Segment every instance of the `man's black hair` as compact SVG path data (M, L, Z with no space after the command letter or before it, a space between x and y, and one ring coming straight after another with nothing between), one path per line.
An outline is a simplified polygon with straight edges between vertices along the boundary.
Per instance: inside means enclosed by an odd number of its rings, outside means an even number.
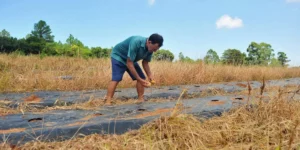
M149 42L150 41L154 44L158 43L158 44L160 48L163 44L163 37L160 35L156 33L152 34L149 38Z

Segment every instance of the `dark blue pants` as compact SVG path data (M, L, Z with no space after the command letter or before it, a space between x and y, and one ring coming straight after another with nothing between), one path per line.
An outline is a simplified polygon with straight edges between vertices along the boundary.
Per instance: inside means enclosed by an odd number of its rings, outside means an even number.
M136 79L127 67L127 66L122 63L118 61L113 58L111 58L112 70L112 81L122 81L123 76L125 72L125 71L129 74L132 79L132 80L136 80ZM138 63L134 63L134 66L138 74L142 79L146 79L146 78L143 72Z

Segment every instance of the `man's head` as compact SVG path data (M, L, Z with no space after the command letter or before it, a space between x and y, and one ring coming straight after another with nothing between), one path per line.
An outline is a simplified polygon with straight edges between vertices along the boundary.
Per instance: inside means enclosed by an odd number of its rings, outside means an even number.
M148 51L152 52L156 52L163 44L163 37L160 35L156 33L154 34L152 34L148 39L146 45L148 49Z

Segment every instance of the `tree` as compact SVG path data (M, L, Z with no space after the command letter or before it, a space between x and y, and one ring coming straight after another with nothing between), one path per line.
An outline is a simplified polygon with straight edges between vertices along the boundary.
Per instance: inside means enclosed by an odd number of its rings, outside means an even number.
M20 42L20 47L22 51L26 54L40 54L43 49L44 49L46 45L46 41L43 39L33 36L30 37L26 39L21 39Z
M220 60L218 55L217 52L216 53L213 49L209 49L207 52L206 56L204 58L204 62L207 64L215 64L219 62Z
M103 58L108 58L110 56L111 50L111 49L106 48L102 49L101 47L92 47L91 49L91 53L92 57Z
M179 61L184 62L193 62L195 61L187 56L184 56L182 52L180 52L179 55Z
M47 25L45 21L41 20L39 22L34 24L34 30L31 32L32 36L36 37L40 39L44 39L47 42L53 42L54 40L54 36L50 34L52 33L52 32L49 25Z
M185 58L182 52L180 52L179 55L179 61L184 61Z
M73 46L71 45L76 45L80 47L84 47L84 45L81 41L76 38L75 38L71 33L66 41L67 44Z
M31 37L32 36L34 35L30 34L27 34L25 37L25 39L27 39Z
M0 37L9 37L7 38L11 37L9 32L4 29L0 32Z
M45 44L43 51L42 49L42 54L49 55L47 56L56 55L59 53L56 51L56 48L58 44L55 42L51 43L46 43L46 46Z
M281 64L279 60L277 58L273 57L272 56L269 66L273 67L277 67L281 66Z
M250 64L257 65L267 65L269 64L274 51L271 45L263 42L261 43L251 42L247 49L248 54L248 58L247 59Z
M17 38L9 37L3 36L5 37L0 36L0 52L9 53L10 53L18 49L19 45L19 42Z
M282 66L286 66L286 63L290 61L290 59L289 61L287 55L283 52L279 52L277 53L278 57L279 58L277 58L280 63Z
M75 39L74 37L71 33L67 39L66 38L66 43L69 45L73 45L75 42L74 43Z
M239 65L243 64L245 61L246 55L245 53L241 53L240 50L234 49L228 49L226 50L225 50L222 56L222 62L226 64Z
M174 54L168 50L162 49L159 50L153 54L153 59L159 61L170 61L172 62L174 58Z

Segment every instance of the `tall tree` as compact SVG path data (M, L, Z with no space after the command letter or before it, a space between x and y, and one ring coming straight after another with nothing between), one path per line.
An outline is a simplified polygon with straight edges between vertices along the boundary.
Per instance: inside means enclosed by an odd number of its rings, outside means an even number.
M212 49L209 49L207 52L205 57L204 58L204 62L207 64L214 64L219 62L220 60L218 55L217 52Z
M71 45L75 43L75 38L71 33L67 39L66 38L66 43L69 45Z
M162 49L158 50L155 54L154 52L153 57L154 60L163 61L170 61L172 62L174 58L174 54L168 50Z
M286 63L290 61L290 59L289 61L287 55L283 52L279 52L277 53L278 57L279 58L277 58L279 62L280 62L282 66L286 66Z
M9 32L4 29L0 32L0 37L9 37L7 38L11 37Z
M273 55L274 50L273 50L271 45L267 43L262 42L262 43L251 42L247 49L248 55L248 61L250 64L257 65L268 65L270 63L272 55Z
M185 58L182 52L180 52L179 55L179 61L184 61Z
M237 65L244 64L246 56L246 54L241 52L239 51L241 50L233 49L229 49L225 50L222 56L222 62L226 64L230 64Z
M49 25L47 25L47 23L45 21L41 20L39 22L34 24L34 29L31 33L33 36L39 38L39 39L43 39L48 42L53 42L54 40L54 36L50 34L52 33L52 32Z

